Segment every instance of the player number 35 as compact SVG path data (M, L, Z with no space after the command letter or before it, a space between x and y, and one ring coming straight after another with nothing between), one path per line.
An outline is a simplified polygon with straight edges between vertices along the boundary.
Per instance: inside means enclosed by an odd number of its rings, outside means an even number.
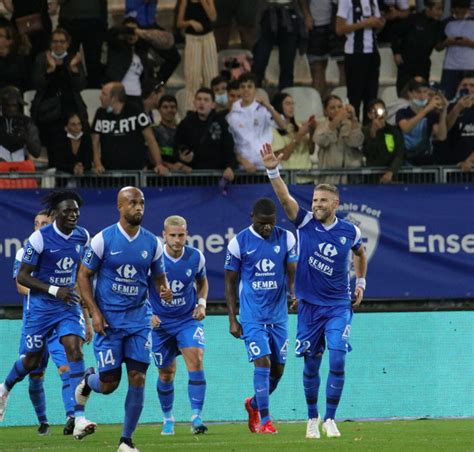
M30 349L34 348L39 349L43 348L43 339L42 335L36 335L30 336L32 335L27 335L26 338L26 344L29 349Z

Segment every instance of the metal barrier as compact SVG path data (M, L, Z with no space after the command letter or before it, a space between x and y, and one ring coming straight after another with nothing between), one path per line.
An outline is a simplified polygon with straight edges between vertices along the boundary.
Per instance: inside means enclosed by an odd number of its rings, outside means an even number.
M2 186L1 181L19 181L14 187L22 188L21 180L36 180L38 187L45 188L119 188L127 185L158 188L169 187L214 186L225 192L229 183L223 180L221 171L212 170L206 171L194 171L190 174L178 173L172 173L168 176L161 176L149 171L113 171L98 175L91 171L79 177L49 169L43 172L29 173L14 172L6 173L0 173L0 190ZM300 171L298 170L284 170L279 173L288 184L299 184L306 183L315 184L325 182L337 184L379 184L381 176L386 172L386 168L365 168L353 169ZM474 183L474 171L468 172L462 172L456 167L405 167L395 176L392 183L401 184L463 183ZM269 183L265 172L258 172L251 174L240 171L236 171L232 185ZM2 187L8 187L7 183Z

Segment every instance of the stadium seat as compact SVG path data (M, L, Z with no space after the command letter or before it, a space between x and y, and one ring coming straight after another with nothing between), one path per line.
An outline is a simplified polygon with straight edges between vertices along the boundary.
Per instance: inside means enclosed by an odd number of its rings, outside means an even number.
M31 188L38 188L38 184L36 179L32 178L4 178L0 178L0 189L8 189ZM17 162L0 162L0 173L22 172L32 173L37 172L33 161L29 160Z
M320 95L318 91L310 87L291 87L283 89L283 92L290 94L294 100L295 106L295 117L296 121L301 122L307 121L311 115L315 115L317 119L323 116L323 109Z
M310 69L306 56L297 54L295 59L294 74L294 83L297 85L311 85L312 81ZM278 48L274 48L271 53L269 62L266 69L265 76L266 83L271 86L278 86L280 69L279 66L279 57Z
M24 114L28 116L30 116L31 109L31 105L37 91L33 90L28 90L30 91L25 91L23 94L23 100L28 104L24 106Z
M379 51L381 59L379 82L379 86L395 85L397 76L397 68L395 63L393 59L393 54L391 48L380 48Z
M335 88L334 88L331 93L333 95L335 95L341 98L341 99L344 103L347 102L347 87L345 86L340 86Z
M181 60L178 66L166 83L166 88L179 90L185 86L184 69L184 59L183 50L179 48L180 57L181 55Z
M270 101L269 96L266 90L262 88L257 88L256 96L263 98L269 102Z
M440 82L441 78L442 72L445 54L445 50L439 51L434 50L431 55L431 62L430 81Z
M81 96L87 107L88 119L91 124L94 118L96 112L99 107L101 107L100 98L101 89L86 89L81 92Z
M177 91L176 90L175 96L177 101L178 109L178 114L181 119L185 118L186 112L186 88L182 88Z
M337 63L334 59L329 59L328 64L326 70L326 80L328 84L337 86L339 83L339 71Z
M396 91L396 86L387 86L379 89L379 98L381 98L385 103L387 105L391 104L398 99L397 90Z

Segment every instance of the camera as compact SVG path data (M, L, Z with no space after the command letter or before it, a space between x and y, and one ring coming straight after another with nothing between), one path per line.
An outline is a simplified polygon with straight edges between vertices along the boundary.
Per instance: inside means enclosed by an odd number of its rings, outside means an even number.
M466 88L459 90L459 97L463 97L468 96L470 95L469 90Z
M384 117L385 111L385 109L380 107L378 108L376 108L375 112L378 118L380 118Z

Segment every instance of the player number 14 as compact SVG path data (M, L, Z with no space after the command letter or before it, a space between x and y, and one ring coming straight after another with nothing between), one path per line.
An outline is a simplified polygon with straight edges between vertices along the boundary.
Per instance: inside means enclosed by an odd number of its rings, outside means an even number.
M104 367L107 365L115 365L115 360L113 356L113 353L111 349L109 349L105 352L105 356L104 357L104 352L99 352L99 361L98 366L100 367Z

